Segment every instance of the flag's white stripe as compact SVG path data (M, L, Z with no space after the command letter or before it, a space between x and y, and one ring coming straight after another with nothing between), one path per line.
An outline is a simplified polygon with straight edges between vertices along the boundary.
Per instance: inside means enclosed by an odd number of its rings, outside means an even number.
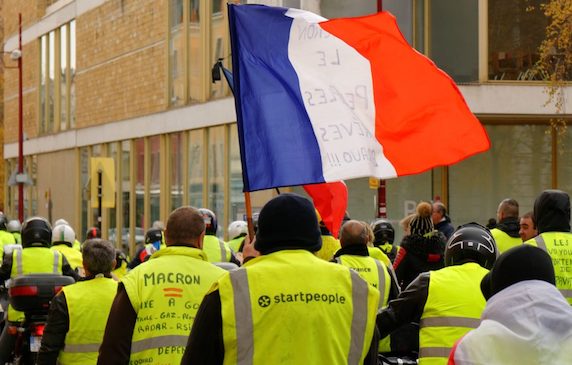
M309 21L298 12L287 14L293 18L288 52L290 60L299 78L301 94L316 136L322 157L323 175L326 181L332 181L363 176L396 177L396 170L383 154L383 148L375 136L375 108L373 96L373 86L370 63L354 49L341 40L325 31L314 21Z

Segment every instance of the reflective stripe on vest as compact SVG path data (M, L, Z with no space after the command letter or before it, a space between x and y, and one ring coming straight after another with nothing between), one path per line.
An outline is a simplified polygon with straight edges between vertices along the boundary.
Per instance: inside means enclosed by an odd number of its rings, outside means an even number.
M556 280L556 286L561 293L572 306L572 264L567 264L569 258L572 257L572 234L567 232L549 232L540 234L534 237L534 241L538 247L546 252L551 256L554 268ZM566 240L566 244L565 247L557 247L553 244L557 241ZM544 236L550 238L548 246ZM562 252L561 249L566 250L566 252Z
M379 308L385 307L387 304L389 293L389 274L385 268L385 265L380 262L380 261L368 256L346 255L341 255L336 258L336 262L349 268L356 271L359 275L362 278L380 292ZM372 271L374 267L377 272L376 276Z
M206 235L203 240L203 250L206 254L209 262L229 262L231 258L229 250L225 242L212 235Z
M203 251L196 248L180 246L167 246L155 252L144 265L139 265L122 278L123 285L136 314L137 318L131 341L130 363L145 363L176 364L180 363L197 310L204 296L213 284L225 271L207 262L206 255Z
M471 329L478 327L481 313L484 309L486 302L480 290L480 282L488 271L477 264L472 262L461 265L450 266L440 270L430 272L428 296L421 319L419 337L420 342L419 359L419 365L436 364L446 364L449 353L454 343Z
M232 284L234 296L234 307L236 322L237 347L238 359L237 364L242 365L252 365L254 356L254 347L252 309L250 298L250 293L248 281L247 270L242 269L230 272L230 280ZM364 344L367 322L368 307L368 285L355 271L351 270L352 296L353 309L351 325L351 329L350 348L347 361L348 364L359 364L361 357Z
M23 263L23 254L22 250L14 250L14 254L16 257L16 272L15 272L18 276L31 273L35 273L35 270L24 270ZM61 264L60 259L61 255L58 251L54 251L50 250L53 254L53 258L52 273L57 274L61 274ZM45 271L36 271L39 272L47 272ZM28 250L31 248L27 248Z
M351 270L341 265L333 265L304 250L284 250L258 257L250 261L242 268L225 275L219 280L218 287L221 299L221 309L223 324L224 364L248 364L257 365L273 363L280 363L281 359L288 358L289 363L326 363L330 365L339 365L364 361L373 334L379 297L379 292ZM273 351L264 351L270 347ZM307 343L314 344L308 348Z
M85 280L63 288L69 315L69 329L65 338L65 345L58 358L58 363L63 365L70 364L95 364L97 360L99 347L102 341L108 317L117 289L118 283L111 278L97 277L90 280Z

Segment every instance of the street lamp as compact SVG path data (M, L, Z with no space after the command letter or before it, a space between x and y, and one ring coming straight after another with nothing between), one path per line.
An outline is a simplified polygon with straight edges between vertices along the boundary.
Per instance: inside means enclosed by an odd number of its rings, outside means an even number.
M19 93L18 132L18 166L16 178L16 182L18 185L18 219L23 223L24 215L24 195L23 191L24 185L27 181L27 177L23 172L23 92L22 57L22 16L19 12L19 41L18 48L10 52L10 59L18 62L17 67L11 67L7 66L4 68L18 68L19 74Z

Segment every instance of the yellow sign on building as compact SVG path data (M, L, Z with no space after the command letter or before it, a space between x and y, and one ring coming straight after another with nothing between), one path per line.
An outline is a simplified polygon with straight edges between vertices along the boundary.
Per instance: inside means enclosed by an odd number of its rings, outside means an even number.
M90 187L91 193L90 195L92 208L99 208L98 199L98 192L99 172L101 172L102 195L101 200L103 208L115 208L115 175L114 162L113 158L107 158L95 157L90 159L91 165L90 177L91 181Z

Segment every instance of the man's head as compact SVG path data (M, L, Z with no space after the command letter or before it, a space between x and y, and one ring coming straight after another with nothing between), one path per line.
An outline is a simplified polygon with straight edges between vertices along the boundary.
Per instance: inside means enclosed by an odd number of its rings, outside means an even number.
M386 219L379 219L373 223L371 227L373 231L374 235L374 240L373 242L375 246L383 245L387 243L389 244L393 244L395 236L395 231L390 221Z
M350 220L343 224L340 231L339 238L341 246L344 247L352 245L366 246L369 240L369 236L367 226L363 223L359 221L355 220Z
M52 245L64 244L70 247L72 246L76 239L75 232L69 225L65 224L61 224L54 227L52 231Z
M256 235L255 248L262 254L268 254L273 252L282 250L303 249L312 252L318 251L322 246L321 235L313 204L307 199L299 195L290 193L285 193L277 196L266 203L260 212L258 222L258 229Z
M571 212L569 195L565 192L560 190L545 190L535 200L533 213L536 226L539 234L546 232L570 232L570 224Z
M216 235L218 228L218 223L216 215L212 210L205 208L199 208L198 210L201 215L202 215L205 225L205 229L206 235Z
M52 229L50 224L45 218L36 216L27 219L22 226L22 245L24 248L31 247L51 247Z
M446 206L442 203L442 202L438 201L433 203L432 208L432 220L434 225L435 225L442 221L442 219L446 216L447 212Z
M525 214L520 218L520 225L519 234L523 242L528 240L537 236L538 233L536 227L535 223L533 219L533 212L529 212Z
M109 275L115 266L115 260L116 254L112 243L106 240L95 238L97 239L89 239L84 242L82 246L83 265L86 272L86 274L94 276L100 274Z
M499 205L497 211L497 220L499 223L508 218L519 218L519 204L515 199L507 198L502 201Z
M168 219L165 232L166 243L167 247L175 244L180 245L190 246L202 249L204 234L205 236L205 223L202 214L195 208L188 206L184 206L176 209L171 213Z
M92 227L88 229L86 233L86 239L102 238L101 237L101 230L97 227Z
M489 230L477 223L469 223L459 227L452 235L447 242L445 249L445 266L460 265L469 262L475 262L484 268L489 269L492 267L496 259L498 252L495 241Z

